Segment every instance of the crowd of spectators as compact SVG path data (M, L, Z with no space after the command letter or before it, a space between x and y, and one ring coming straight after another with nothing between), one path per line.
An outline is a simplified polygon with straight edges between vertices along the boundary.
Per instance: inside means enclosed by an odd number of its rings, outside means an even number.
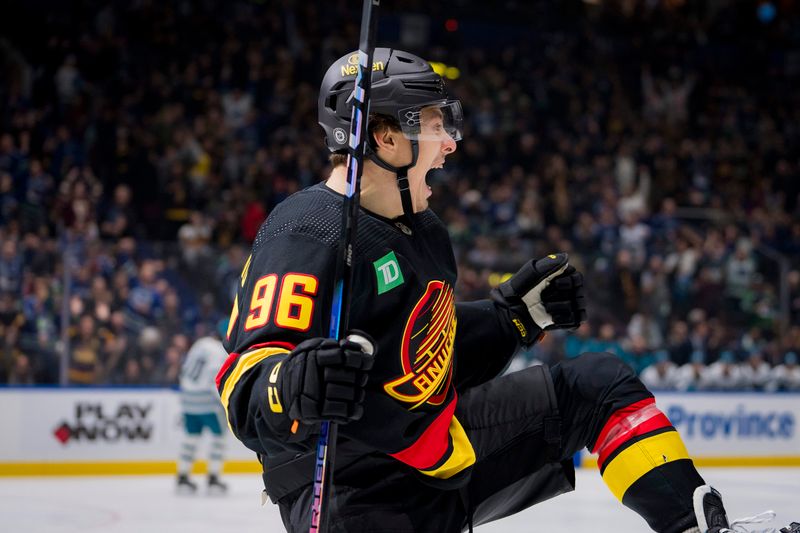
M572 335L552 334L514 364L551 363L597 349L617 353L656 388L701 389L759 388L773 390L800 388L796 354L800 352L800 92L800 28L797 9L783 5L769 21L734 3L628 2L602 6L580 2L508 4L504 19L469 14L454 26L437 7L414 2L408 10L425 12L431 44L419 44L419 19L388 10L381 30L397 45L457 68L446 84L466 109L465 138L444 169L432 175L433 205L450 230L459 264L458 297L464 299L485 298L490 286L527 259L556 250L568 252L587 280L590 321ZM357 44L357 14L347 2L284 4L140 1L131 3L89 2L66 9L55 4L38 33L4 29L0 49L0 167L0 383L57 383L62 360L68 384L173 384L187 347L228 315L237 278L261 222L282 198L325 177L328 163L316 117L318 84L326 66ZM20 8L19 27L33 15Z

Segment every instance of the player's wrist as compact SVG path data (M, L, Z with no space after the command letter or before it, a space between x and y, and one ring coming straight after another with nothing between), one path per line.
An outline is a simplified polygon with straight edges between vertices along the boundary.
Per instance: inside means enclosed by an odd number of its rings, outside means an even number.
M508 326L513 333L521 346L528 347L536 343L542 336L544 332L534 321L529 314L525 305L519 297L510 296L504 295L500 287L492 290L490 294L492 300L502 319Z
M541 259L529 261L516 273L492 291L492 298L512 325L523 346L529 346L539 340L545 330L558 329L571 329L579 326L586 316L583 292L583 276L568 264L568 254L560 253L549 255Z
M281 364L282 368L275 370L275 385L285 406L285 412L291 420L304 424L312 424L325 420L342 423L358 420L363 413L364 388L367 381L366 374L372 366L374 359L375 343L368 335L360 332L342 340L323 338L313 338L300 343Z

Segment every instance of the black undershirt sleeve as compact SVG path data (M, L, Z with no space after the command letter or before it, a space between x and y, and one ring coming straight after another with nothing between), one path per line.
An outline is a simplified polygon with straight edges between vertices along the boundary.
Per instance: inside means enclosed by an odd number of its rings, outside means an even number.
M456 366L455 371L456 387L458 391L481 384L497 376L504 371L519 348L518 337L512 329L513 326L498 313L493 302L488 300L456 303L457 329L455 341Z

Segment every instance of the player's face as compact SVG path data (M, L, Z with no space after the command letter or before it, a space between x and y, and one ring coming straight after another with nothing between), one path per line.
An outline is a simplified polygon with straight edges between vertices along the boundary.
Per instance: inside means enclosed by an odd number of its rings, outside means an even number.
M419 212L428 208L428 199L433 192L426 182L426 176L430 169L443 167L447 156L456 151L456 142L446 131L441 111L436 108L423 108L420 115L421 121L420 139L418 143L419 150L417 164L409 170L409 183L414 211Z

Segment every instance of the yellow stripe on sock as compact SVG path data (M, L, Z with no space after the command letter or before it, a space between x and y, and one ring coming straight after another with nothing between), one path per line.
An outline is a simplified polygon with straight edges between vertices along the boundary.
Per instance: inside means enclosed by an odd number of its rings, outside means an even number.
M649 437L633 444L613 458L606 467L603 473L603 479L611 491L618 500L622 501L625 492L631 485L648 472L663 464L682 459L688 459L689 455L678 433L674 431L670 431Z

